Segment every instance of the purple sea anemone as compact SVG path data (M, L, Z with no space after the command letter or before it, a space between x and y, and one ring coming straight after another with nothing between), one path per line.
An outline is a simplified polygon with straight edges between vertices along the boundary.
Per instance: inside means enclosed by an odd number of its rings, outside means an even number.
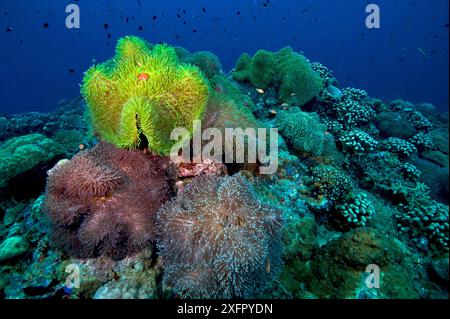
M161 158L146 154L141 151L130 151L118 149L109 143L101 142L91 150L80 152L71 160L52 171L48 176L45 206L52 225L52 232L54 243L61 247L71 255L78 257L95 257L99 255L105 255L117 259L123 258L149 244L154 238L154 214L169 197L169 187Z
M175 198L163 206L157 214L158 245L165 269L163 284L167 287L171 287L178 296L191 298L218 298L251 297L263 289L278 272L281 262L280 236L281 220L280 211L259 201L247 179L241 173L231 177L203 176L195 179Z

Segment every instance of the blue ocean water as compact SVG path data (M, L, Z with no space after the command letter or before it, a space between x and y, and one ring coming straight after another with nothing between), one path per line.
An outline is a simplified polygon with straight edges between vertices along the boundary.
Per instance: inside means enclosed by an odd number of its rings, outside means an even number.
M184 47L192 51L207 50L214 52L220 59L226 71L230 70L241 53L246 52L252 54L259 49L276 50L288 45L304 53L311 61L319 61L334 71L341 84L366 89L371 96L384 99L402 98L416 103L429 101L442 111L448 110L448 16L449 2L445 0L378 0L370 1L354 0L336 1L252 0L183 1L179 0L154 1L148 0L100 0L58 1L2 0L0 6L0 58L1 62L0 113L17 113L29 111L50 111L55 109L61 99L69 99L79 95L79 86L84 72L95 60L103 61L112 56L116 42L123 35L138 35L153 43L163 42ZM366 7L372 1L381 9L381 29L366 29ZM80 7L81 24L79 29L66 29L66 5L74 3Z

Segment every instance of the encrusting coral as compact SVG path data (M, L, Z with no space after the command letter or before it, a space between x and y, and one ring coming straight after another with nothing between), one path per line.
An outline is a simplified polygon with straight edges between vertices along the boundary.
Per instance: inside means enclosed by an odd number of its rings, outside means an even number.
M80 152L71 160L58 166L49 173L47 184L45 207L52 225L52 235L56 244L75 257L95 257L101 255L105 255L116 259L120 259L148 245L154 238L154 217L156 212L169 196L169 187L161 158L146 154L142 151L131 151L118 149L106 142L100 142L91 150Z
M197 178L172 200L163 206L157 214L158 236L158 244L165 269L163 281L166 287L171 287L177 295L190 298L216 298L251 297L266 286L278 272L280 264L281 224L280 211L259 201L247 179L241 173L229 177L206 176Z
M170 134L173 128L182 127L192 131L192 121L202 117L208 98L208 82L197 67L180 62L174 49L164 44L158 44L153 47L140 38L128 36L118 40L115 57L102 64L91 67L85 74L81 91L87 103L93 126L103 139L121 148L133 148L138 147L144 137L150 149L154 152L160 154L168 154L174 141L170 140Z

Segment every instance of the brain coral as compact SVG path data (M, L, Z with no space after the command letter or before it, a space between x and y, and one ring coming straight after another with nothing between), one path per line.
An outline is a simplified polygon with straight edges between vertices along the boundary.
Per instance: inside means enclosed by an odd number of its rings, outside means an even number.
M140 151L130 151L118 149L106 142L101 142L91 150L84 151L76 155L73 159L51 171L48 176L45 206L52 225L52 233L55 243L72 255L78 257L94 257L100 255L106 255L116 259L120 259L138 250L148 244L154 237L154 230L153 225L155 212L169 196L169 188L165 172L162 168L162 159L156 156L152 156Z
M206 176L195 179L174 199L163 206L157 214L158 236L158 244L165 269L163 282L166 287L172 287L179 296L193 298L218 298L251 297L264 288L278 272L280 264L281 220L279 211L258 201L248 181L240 173L231 177Z
M139 145L144 137L150 149L159 154L168 154L174 142L170 140L170 133L174 127L183 127L192 130L192 121L201 118L207 102L209 86L206 79L196 66L180 63L174 48L161 44L152 47L143 40L137 37L124 37L118 41L115 57L102 64L92 66L85 74L81 91L86 100L94 127L103 139L123 148L127 147L133 148Z

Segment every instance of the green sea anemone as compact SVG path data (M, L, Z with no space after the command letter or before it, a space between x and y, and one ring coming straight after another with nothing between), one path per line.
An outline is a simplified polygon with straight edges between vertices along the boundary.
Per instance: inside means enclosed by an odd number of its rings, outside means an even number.
M121 148L135 148L140 145L144 136L151 151L160 154L168 154L174 142L170 140L170 134L173 128L178 127L192 128L192 121L202 117L208 98L209 85L206 79L197 67L179 62L175 49L162 43L151 47L145 41L137 37L127 36L118 41L115 57L101 64L92 66L85 74L81 91L87 103L92 123L95 129L104 140L108 141Z

